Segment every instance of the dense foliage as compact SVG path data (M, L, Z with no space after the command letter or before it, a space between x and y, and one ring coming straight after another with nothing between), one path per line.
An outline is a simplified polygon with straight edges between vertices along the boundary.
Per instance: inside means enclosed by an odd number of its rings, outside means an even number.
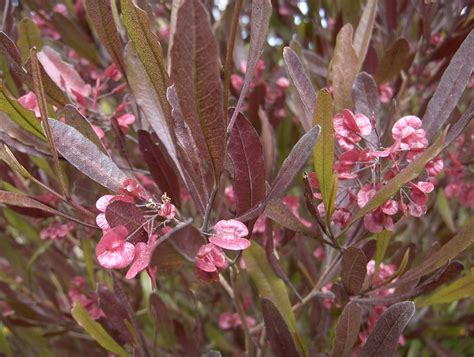
M0 37L0 205L0 353L15 356L111 355L118 356L311 356L474 355L474 278L472 247L474 241L473 118L474 15L468 1L350 0L155 1L133 0L4 0Z

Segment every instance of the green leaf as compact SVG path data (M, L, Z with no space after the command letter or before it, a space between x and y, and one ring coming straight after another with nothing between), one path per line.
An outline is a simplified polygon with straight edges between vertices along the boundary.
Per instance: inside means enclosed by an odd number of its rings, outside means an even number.
M375 268L373 276L374 279L376 277L380 267L380 264L383 260L385 256L387 249L389 245L392 233L389 231L385 230L376 235L376 245L375 264Z
M330 79L333 87L335 109L336 113L346 108L351 110L353 106L352 95L352 87L358 71L359 65L359 60L352 43L353 28L351 24L345 24L337 35L333 58L329 66Z
M333 208L331 205L331 193L334 189L333 171L335 143L334 139L333 112L331 96L327 89L322 89L318 94L314 111L313 125L320 125L321 129L320 139L316 142L313 151L313 158L316 174L320 184L321 192L328 219L330 218Z
M250 247L244 251L243 256L245 260L250 276L257 288L260 296L269 300L273 303L283 317L290 331L294 337L297 336L296 320L292 308L286 287L283 281L277 276L272 268L269 264L264 250L260 245L255 242L252 242ZM295 342L299 340L299 338L295 338Z
M33 112L24 108L14 99L9 97L6 92L2 84L0 82L0 111L1 111L8 115L9 118L15 122L21 127L29 132L42 139L46 140L44 133L39 121Z
M377 0L368 0L365 7L356 30L354 37L354 48L359 60L359 70L364 62L369 45L376 16L377 8Z
M439 154L444 147L444 143L446 135L446 131L444 131L433 144L414 160L397 175L393 178L381 189L380 189L366 205L356 212L352 220L344 231L347 231L348 227L368 213L382 205L384 203L400 190L403 185L419 176L427 163Z
M20 51L23 62L26 62L30 54L30 48L36 47L39 52L42 47L42 43L41 34L39 29L35 22L29 18L23 18L18 25L18 37L17 44Z
M445 194L444 190L442 188L438 190L438 191L436 199L436 207L441 217L451 232L456 232L456 228L453 219L451 210L449 206L449 203Z
M83 237L85 238L81 239L82 245L82 249L84 258L84 262L85 264L88 277L89 283L92 289L96 289L96 282L94 270L94 260L93 255L94 257L91 241L88 237Z
M423 307L435 304L439 304L448 303L462 299L467 298L474 296L474 269L471 269L469 273L465 276L457 280L451 284L447 286L443 287L439 289L431 295L427 297L421 297L417 298L415 302L418 307Z
M379 85L391 80L394 76L398 75L398 74L403 67L409 55L410 49L409 43L405 38L400 38L395 42L387 49L378 66L375 75L375 79L377 84Z
M94 339L105 349L122 357L126 357L130 355L113 339L101 325L93 320L88 313L80 303L76 302L71 312L72 316L81 327Z

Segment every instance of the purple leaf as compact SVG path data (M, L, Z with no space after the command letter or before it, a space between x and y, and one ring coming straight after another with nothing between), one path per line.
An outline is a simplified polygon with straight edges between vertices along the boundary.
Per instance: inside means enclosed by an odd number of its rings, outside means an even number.
M316 93L309 78L305 72L303 65L295 52L289 47L285 47L283 53L283 57L285 61L288 73L299 94L304 110L304 117L300 118L301 123L306 132L311 129L313 120L313 112L316 101Z
M270 299L262 298L262 312L270 345L275 355L279 357L296 357L300 356L292 335L283 317Z
M468 108L464 112L460 118L449 128L446 138L445 147L446 147L450 144L463 132L465 128L470 122L474 116L474 100L472 100Z
M353 92L353 96L355 107L355 112L363 114L369 118L374 116L378 123L379 119L380 103L379 98L378 89L374 79L370 74L363 72L356 77L354 84Z
M164 341L166 341L166 345L174 345L176 342L176 337L174 331L173 321L170 313L165 303L157 293L150 294L150 301L149 299L151 313L154 323L159 335L161 335Z
M180 207L180 187L178 179L172 167L168 162L166 152L163 145L154 143L150 134L143 130L139 130L138 133L139 148L142 153L146 163L154 180L162 192L168 194L175 206Z
M362 320L362 309L357 303L351 302L346 305L338 321L336 328L332 352L331 357L346 357L351 356L353 347L358 338L359 331Z
M143 228L139 229L142 224L146 222L146 218L144 216L144 211L139 208L133 203L117 200L108 205L105 212L105 216L108 223L111 228L121 225L125 226L130 236L130 241L133 243L141 241L147 241L148 235L146 231Z
M265 211L266 216L282 226L293 231L304 234L304 235L313 236L314 232L309 228L303 225L297 217L287 208L285 204L279 200L270 203L266 206Z
M243 86L234 112L229 123L227 130L228 134L231 131L245 98L254 74L255 68L263 50L266 39L272 11L272 5L270 0L254 0L252 3L252 7L250 23L251 28L250 33L250 46Z
M449 65L445 71L435 92L428 104L426 112L423 117L423 126L426 131L427 137L430 141L443 126L449 118L451 113L457 105L471 77L474 67L474 33L472 30L454 55Z
M201 142L203 137L212 162L214 175L217 179L220 175L223 168L225 137L225 121L223 109L223 90L220 75L218 44L213 34L207 11L203 4L198 0L186 0L178 11L178 18L173 47L171 51L171 76L176 88L177 95L183 116L190 129L200 151L202 152Z
M255 206L263 200L265 196L265 168L262 145L258 134L252 124L245 118L243 114L239 113L236 121L230 135L228 147L228 154L233 165L234 177L233 187L236 201L237 214L240 214Z
M345 288L350 295L357 295L361 290L366 276L367 270L367 258L362 250L354 247L350 247L344 251L342 259L342 263L341 278Z
M395 355L399 339L405 327L415 313L415 303L408 301L393 304L382 314L368 338L359 356L361 357L378 356L390 357Z
M93 180L115 192L119 190L123 182L127 177L108 156L103 153L95 144L85 137L78 131L74 128L57 120L49 119L49 124L51 128L57 149L62 156L81 172Z
M403 38L399 38L385 51L384 55L380 61L376 72L374 77L376 81L377 85L379 85L391 80L394 77L399 74L400 70L403 68L406 61L410 53L410 46L407 40Z

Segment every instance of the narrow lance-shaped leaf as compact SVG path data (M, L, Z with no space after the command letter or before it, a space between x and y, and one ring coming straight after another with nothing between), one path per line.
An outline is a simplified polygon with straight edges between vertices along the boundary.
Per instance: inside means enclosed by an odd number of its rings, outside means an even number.
M385 230L376 235L376 244L375 265L374 272L372 276L374 280L377 275L378 277L378 273L380 266L380 264L383 260L390 242L391 235L390 231Z
M313 158L315 171L320 184L322 197L327 214L329 220L332 214L333 206L331 206L331 194L333 190L333 176L334 152L335 148L334 133L331 95L325 88L318 93L316 104L314 111L313 125L319 125L321 128L321 136L314 146L313 153Z
M353 47L352 43L353 27L349 24L345 24L337 35L333 58L330 64L330 68L329 72L334 92L334 101L336 113L344 109L352 109L352 86L357 74L359 66L359 61L356 53Z
M142 63L150 82L158 96L161 108L170 128L171 126L171 120L170 113L171 109L166 99L166 92L169 85L169 76L166 70L161 46L157 35L152 32L150 26L149 17L143 10L136 6L133 0L122 0L121 5L124 25L137 53L138 57ZM144 94L141 91L140 95Z
M228 134L231 131L245 98L254 74L255 68L263 50L266 39L271 16L272 10L272 5L270 0L252 0L252 6L250 24L250 46L243 86L234 112L229 123L227 130Z
M84 307L80 303L76 302L71 312L72 316L81 327L95 340L104 348L109 351L122 357L126 357L130 355L114 340L100 324L92 319Z
M377 85L379 85L391 80L394 76L398 75L398 74L403 67L408 57L410 51L410 47L408 41L403 38L399 38L385 51L384 55L378 65L377 70L375 74L375 78Z
M417 307L422 307L437 304L449 303L455 301L466 298L472 297L474 294L474 269L470 269L472 270L465 276L459 279L447 286L441 288L428 297L421 297L416 300Z
M447 198L445 194L445 192L441 187L438 191L436 198L436 208L441 217L451 232L455 233L456 231L451 209Z
M42 44L41 34L39 29L35 22L29 18L23 18L18 24L18 37L17 44L20 50L22 61L26 62L30 54L30 48L36 47L38 51L41 50Z
M186 121L200 150L204 150L201 145L202 136L211 159L215 178L219 178L223 168L225 137L225 122L223 108L223 90L220 75L218 44L213 34L208 14L203 4L198 0L186 0L179 9L177 24L173 47L171 51L171 75L174 82L181 110Z
M339 319L336 328L331 357L347 357L352 355L352 350L354 345L357 340L361 323L362 323L362 309L357 303L351 302L345 306Z
M318 138L320 131L320 126L315 126L302 137L295 145L288 156L283 163L277 175L269 192L263 202L259 205L251 209L236 219L243 221L247 221L258 216L264 209L267 204L283 196L290 186L297 174L302 170L310 156Z
M298 218L284 205L282 201L277 200L270 203L266 206L265 211L266 216L282 226L293 231L311 236L315 233L309 228L302 224Z
M368 338L359 356L362 357L379 356L390 357L395 355L397 348L399 339L403 331L415 312L415 304L412 302L406 301L392 305L382 314Z
M313 112L316 101L316 94L311 82L304 69L303 65L294 50L289 47L285 47L283 51L283 58L284 58L288 73L298 93L303 105L304 113L304 117L300 118L304 130L307 131L311 129L313 120Z
M110 0L86 0L85 2L87 14L92 22L98 37L107 50L119 70L124 74L126 74L125 67L122 55L122 43L115 23Z
M61 212L46 205L34 199L22 194L16 193L0 190L0 203L8 204L12 206L30 208L38 209L43 211L51 213L54 215L58 215L67 219L83 225L87 226L91 228L97 228L97 227L84 222L78 219Z
M341 278L344 285L348 293L352 295L357 295L361 290L366 276L367 270L367 258L362 250L354 247L350 247L345 250L342 259L342 263Z
M24 108L14 99L9 97L6 92L3 86L0 83L0 111L1 111L8 115L8 117L16 123L21 127L41 139L46 139L39 121L33 112Z
M266 328L267 336L275 356L286 357L297 357L301 355L299 354L292 336L284 319L279 311L270 299L262 298L262 312Z
M359 62L359 69L360 69L364 61L369 45L375 21L377 10L377 0L368 0L366 4L358 25L354 37L354 49L358 58Z
M374 115L377 122L379 122L380 101L379 98L378 89L374 79L370 74L363 72L356 77L354 84L353 92L353 96L355 108L355 112L363 114L370 118Z
M433 96L430 100L427 107L426 112L422 120L426 135L429 141L439 131L448 120L451 113L457 105L466 87L470 80L474 67L474 34L472 30L454 55L449 65L445 71Z
M234 168L234 179L233 186L236 202L237 214L240 214L255 206L263 200L265 196L265 168L262 145L258 134L252 124L240 113L231 132L228 145L228 154Z
M439 154L444 147L444 143L446 135L446 131L444 131L433 144L414 160L375 194L363 208L356 212L352 220L346 229L353 223L381 205L391 197L406 183L416 178L422 171L427 163Z
M127 177L108 156L103 153L98 147L74 128L57 120L49 119L49 123L52 131L57 149L61 155L81 172L103 186L115 192L118 192L123 182Z

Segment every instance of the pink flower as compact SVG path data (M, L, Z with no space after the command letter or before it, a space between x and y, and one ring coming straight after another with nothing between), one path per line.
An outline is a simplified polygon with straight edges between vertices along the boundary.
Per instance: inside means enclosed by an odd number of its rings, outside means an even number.
M389 103L393 95L393 89L390 85L389 83L384 83L379 86L379 94L380 102L383 103Z
M393 200L389 200L378 208L364 216L364 225L367 230L372 233L377 233L381 232L385 229L390 231L393 230L393 220L391 216L395 215L398 211L398 205L396 201ZM373 198L377 190L381 188L380 185L374 188L369 184L365 184L357 194L357 204L362 208Z
M92 127L95 133L99 138L99 139L103 139L105 136L105 134L103 130L99 127L95 125L92 125Z
M126 279L132 279L140 272L145 269L149 266L152 255L157 243L158 236L154 233L149 239L147 243L139 242L135 244L135 251L133 260L131 265L126 275Z
M252 233L263 233L265 230L265 217L266 216L262 215L258 217L258 218L255 222L254 226L253 227Z
M133 197L129 196L117 195L105 195L101 197L96 201L96 207L101 213L96 216L96 222L97 226L104 230L111 229L106 219L105 212L109 204L114 201L119 201L117 200L133 203L134 201Z
M385 214L380 210L378 209L364 216L364 225L367 230L372 233L380 233L385 229L389 231L393 231L393 219L389 216Z
M326 255L325 249L323 247L319 247L313 252L313 256L318 260L322 262L325 259Z
M96 247L96 256L98 261L101 266L107 269L119 269L124 268L132 263L135 253L135 248L133 244L126 241L128 234L126 227L121 225L108 230L102 237Z
M357 195L357 203L361 208L365 206L373 197L376 193L376 189L370 184L364 184L360 190Z
M149 197L142 187L138 184L136 180L129 178L128 178L123 181L122 186L119 191L123 194L143 200L147 200Z
M243 80L241 76L237 74L232 74L231 77L231 84L235 91L239 94L242 89L243 85Z
M350 150L343 153L341 155L334 165L334 169L338 175L338 178L343 180L346 179L353 179L357 177L357 174L353 174L352 171L355 167L358 160L359 162L359 156L360 152L355 149L354 150Z
M282 89L286 89L289 88L290 84L290 82L287 78L283 77L279 77L276 81L276 85L280 88Z
M158 214L162 217L167 218L165 219L170 220L174 218L176 214L176 209L174 205L169 202L164 202L160 207L158 211Z
M222 249L211 243L207 243L209 244L202 245L198 251L195 258L195 264L197 268L205 272L211 273L220 271L226 269L228 265L225 255Z
M342 115L340 113L334 117L334 127L336 139L341 147L345 150L352 150L355 146L354 144L358 143L361 139L361 136L366 136L370 134L372 130L372 126L369 118L362 114L358 114L354 115L351 110L345 109Z
M48 227L41 230L40 234L40 238L43 240L49 239L53 240L60 239L64 238L71 230L75 228L75 224L71 222L66 223L62 224L59 222L53 222L53 223L48 226Z
M323 300L323 304L324 308L328 310L331 309L333 303L332 299L324 298ZM331 291L333 284L331 283L329 283L327 284L321 288L321 291L324 293L332 292Z
M242 325L242 321L238 313L233 313L225 312L220 314L219 321L219 327L224 330L228 330L229 329L238 327ZM246 324L250 327L254 326L256 321L251 317L249 316L245 316Z
M403 117L396 122L392 128L392 136L395 141L393 148L395 150L399 149L404 151L417 150L421 150L427 147L428 143L424 129L422 129L422 122L418 117L410 115Z
M86 294L86 282L84 278L80 276L77 276L72 279L71 284L69 288L68 295L69 298L73 304L79 302L88 312L92 319L96 320L100 318L105 316L104 312L99 308L98 303L98 296L95 292Z
M40 119L41 115L39 107L36 96L33 92L32 93L31 91L26 94L18 98L18 103L24 107L24 108L29 110L34 111L36 117Z
M434 158L434 159L430 161L426 164L425 169L427 172L429 176L434 177L438 176L443 169L444 168L444 164L442 159L439 155Z
M104 70L103 75L107 78L109 78L113 80L114 81L119 81L122 77L121 73L117 68L114 62L111 65Z
M230 250L244 250L250 246L250 240L243 238L249 234L247 227L241 222L236 220L230 219L232 220L222 220L216 223L214 227L214 233L209 239L210 242L222 248Z
M234 191L232 186L227 186L224 191L224 194L225 200L228 206L233 207L235 204L235 196Z
M125 113L117 118L117 122L120 127L122 130L122 131L126 133L128 130L130 125L132 125L135 121L136 119L134 115L130 113Z

